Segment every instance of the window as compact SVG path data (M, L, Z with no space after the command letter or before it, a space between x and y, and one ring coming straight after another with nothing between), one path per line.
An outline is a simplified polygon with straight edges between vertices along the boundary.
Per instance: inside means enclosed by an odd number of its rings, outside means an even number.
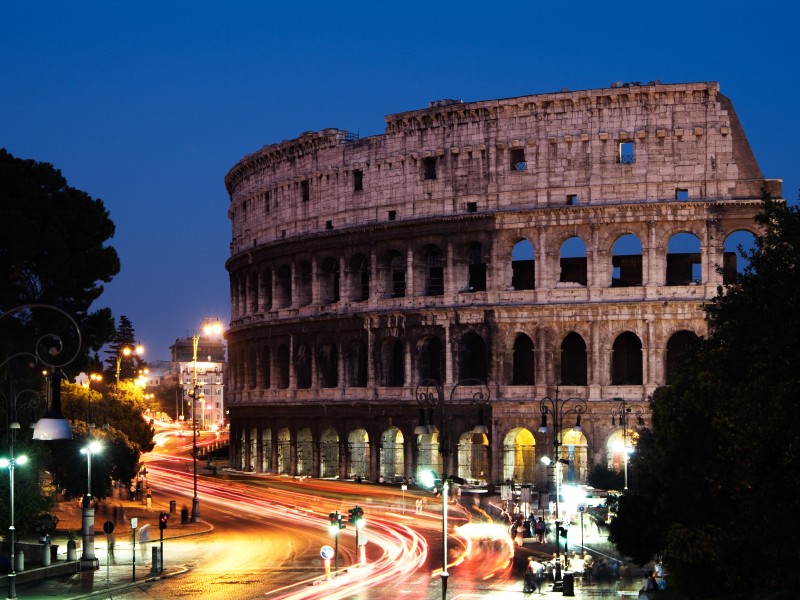
M678 188L676 190L676 196L675 196L677 200L688 200L689 198L689 193L688 189Z
M264 193L264 204L265 212L269 212L270 210L270 192L268 191Z
M310 199L310 189L308 180L301 181L302 200L305 202Z
M566 202L568 206L574 206L578 204L578 195L576 194L568 194L566 197Z
M359 170L353 170L353 183L355 192L362 191L363 189L363 171Z
M467 212L469 213L473 213L477 212L477 202L468 202L467 205Z
M328 230L332 230L333 228L333 224L331 220L328 220L327 219L325 228Z
M424 180L433 180L437 179L437 162L435 157L429 157L423 159L423 166Z
M634 142L620 142L618 148L618 162L621 164L633 164L635 161L635 151Z
M396 218L396 211L392 210L388 211L388 220L390 221L394 221Z
M510 151L510 171L522 171L526 169L526 165L525 154L524 148L512 148Z

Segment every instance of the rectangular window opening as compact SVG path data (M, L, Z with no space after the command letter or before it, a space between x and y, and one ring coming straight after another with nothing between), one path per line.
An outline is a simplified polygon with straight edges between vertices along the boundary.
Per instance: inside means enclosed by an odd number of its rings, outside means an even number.
M308 179L301 181L302 200L305 202L310 199L310 188Z
M635 161L635 146L634 142L627 141L625 142L620 142L618 148L618 162L621 164L633 164Z
M435 157L423 158L424 180L433 180L437 179L437 162Z
M326 223L326 229L329 230L333 229L333 224L331 220L327 220Z
M388 211L388 220L390 221L394 221L396 218L396 211L392 210Z
M525 151L524 148L512 148L510 151L510 170L515 171L522 171L526 169Z
M362 191L363 189L363 171L359 170L353 170L353 183L355 192Z
M568 206L574 206L578 204L578 195L576 194L568 194L566 197L566 202Z
M681 188L677 188L676 191L676 196L675 196L677 200L688 200L689 198L689 190L687 189Z
M477 202L468 202L467 205L467 212L469 213L473 213L477 212Z

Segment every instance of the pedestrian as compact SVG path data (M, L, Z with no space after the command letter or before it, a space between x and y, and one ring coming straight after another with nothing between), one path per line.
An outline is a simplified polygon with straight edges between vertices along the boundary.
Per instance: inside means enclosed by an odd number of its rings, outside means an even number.
M536 591L536 570L534 566L534 557L530 556L528 559L523 578L523 593L531 593Z
M545 533L546 529L546 525L542 517L540 517L536 520L534 528L536 537L538 543L544 543Z
M659 591L658 585L656 581L654 575L652 571L647 574L645 578L645 582L644 586L640 589L639 594L639 598L648 600L652 600L657 592Z

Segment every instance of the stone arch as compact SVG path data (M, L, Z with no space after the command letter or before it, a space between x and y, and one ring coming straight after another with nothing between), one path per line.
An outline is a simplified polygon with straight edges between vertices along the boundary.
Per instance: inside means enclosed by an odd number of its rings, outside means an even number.
M612 348L611 379L611 385L642 385L643 379L643 367L642 344L638 336L634 332L624 331L615 338Z
M370 267L368 258L360 253L356 253L351 258L349 264L349 297L352 301L361 302L368 300L370 295Z
M388 292L387 296L391 298L400 298L406 296L406 258L402 253L396 250L390 250L386 259L387 268L385 285Z
M469 332L462 337L459 350L459 380L470 379L476 379L484 382L488 382L488 361L486 344L481 336L474 332Z
M682 359L689 351L693 347L699 342L699 338L694 332L687 330L681 330L672 334L667 342L666 349L665 372L665 383L669 384L674 382L674 377Z
M320 477L325 478L338 478L339 474L339 436L333 427L329 426L322 432L320 439Z
M277 436L277 473L281 475L291 475L291 435L289 429L285 427L279 430Z
M561 245L559 253L560 259L560 270L559 283L573 283L586 286L588 282L587 271L586 244L579 236L575 235L565 240Z
M420 339L417 346L418 358L417 362L418 368L418 380L424 380L428 379L444 383L445 359L443 345L439 337L432 335L427 335Z
M511 385L535 385L535 372L536 368L535 361L535 348L533 342L529 336L523 333L518 333L515 339L513 347L512 374L512 378Z
M642 257L642 245L640 240L635 234L627 233L617 238L612 247L612 272L611 287L622 287L641 286L643 282Z
M568 462L558 464L561 469L561 479L562 483L577 483L582 484L586 482L588 475L588 441L583 432L579 432L571 428L564 431L562 437L562 444L560 447L560 457Z
M402 387L405 383L405 364L403 346L402 342L396 337L388 337L381 342L381 372L382 378L381 385L388 387Z
M292 272L291 267L287 264L283 264L278 267L276 279L276 298L277 308L289 308L292 304Z
M561 384L583 386L587 385L587 370L588 366L586 342L582 336L576 332L572 331L565 336L561 343L560 380Z
M533 433L525 427L517 427L508 431L503 440L503 481L511 480L517 483L534 483L536 478L536 442Z
M367 431L362 428L358 428L351 431L348 437L348 450L350 470L349 475L353 478L360 477L365 479L369 479L370 469L370 465L369 461L370 451L369 437Z
M752 231L742 229L738 229L727 235L723 243L723 285L730 285L736 280L736 276L744 271L750 265L749 252L755 248L756 242L756 238Z
M432 471L438 474L442 474L442 458L439 453L438 432L433 432L416 436L417 438L417 467L416 480L421 480L420 474L428 471Z
M680 232L671 236L667 245L666 266L665 285L672 286L699 284L702 280L702 257L700 240L694 233Z
M458 476L473 484L481 484L486 483L489 473L488 448L488 443L475 443L475 437L472 431L466 431L461 434L459 438L457 452Z
M310 389L312 384L312 359L310 346L304 342L298 343L295 359L295 377L297 389Z
M340 301L340 269L338 260L335 257L329 256L322 261L319 282L320 304L332 304Z
M297 280L296 293L298 306L306 306L312 304L312 267L310 261L306 260L300 260L297 266Z
M338 372L339 358L338 348L333 342L326 342L319 348L318 363L318 370L319 384L321 388L336 388L339 384Z
M480 242L474 241L468 244L467 249L467 279L465 289L468 292L477 292L486 291L486 283L487 265L486 258L484 254L483 246Z
M380 461L380 469L379 474L384 477L387 482L393 482L403 477L404 473L404 437L402 431L398 428L394 426L385 430L381 436Z
M314 446L312 433L310 427L304 427L297 432L297 461L296 474L299 476L309 476L313 475L314 451Z
M273 304L272 287L272 269L267 267L263 269L260 280L261 284L261 296L263 300L263 309L267 311L272 309Z
M514 290L531 290L535 289L535 275L536 267L534 246L528 239L521 239L513 247L511 253L512 260L511 262L512 272L511 285Z
M288 389L290 382L290 352L288 344L283 343L278 346L276 354L276 387L279 389Z

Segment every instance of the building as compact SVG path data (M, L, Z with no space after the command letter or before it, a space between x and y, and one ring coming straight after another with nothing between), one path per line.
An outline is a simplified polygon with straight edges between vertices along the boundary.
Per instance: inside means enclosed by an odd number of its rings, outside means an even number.
M198 340L197 353L197 362L193 360L194 355L193 338L180 338L170 347L173 381L182 388L182 397L181 410L177 418L191 422L193 407L196 422L199 429L219 430L227 426L224 388L225 386L225 345L223 340L200 336ZM192 399L188 392L192 390L195 376L202 387L203 396L192 408Z
M648 423L648 399L695 337L707 332L702 304L720 292L736 268L734 234L753 231L763 189L780 198L781 181L764 179L732 104L715 83L666 84L637 82L600 89L562 92L478 102L440 100L423 109L386 116L385 133L361 139L338 129L325 129L265 147L239 161L226 176L232 232L230 272L232 322L227 335L230 363L228 396L232 466L244 470L325 477L407 478L428 467L477 482L517 481L545 487L559 469L560 481L584 482L593 464L621 469L625 458L620 442L635 438L635 419ZM420 428L419 383L428 378L440 382L454 449L445 466L436 451L440 432ZM469 377L486 382L489 398L480 415L488 428L487 445L473 444L479 406L460 400L475 389L459 384ZM587 406L585 414L556 414L560 461L547 468L539 458L554 458L553 415L541 411L557 393L561 407ZM626 400L627 431L619 424L620 399ZM538 432L544 416L549 417L550 431Z

